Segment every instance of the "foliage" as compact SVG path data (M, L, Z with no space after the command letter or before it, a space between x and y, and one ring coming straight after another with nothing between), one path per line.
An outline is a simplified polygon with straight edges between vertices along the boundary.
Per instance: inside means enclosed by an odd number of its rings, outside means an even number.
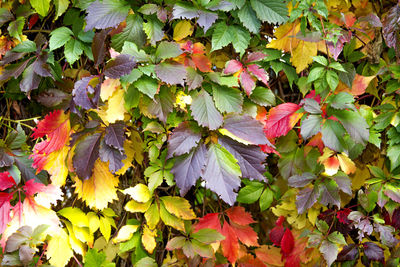
M250 0L138 1L114 0L17 0L0 2L0 110L0 258L2 266L73 266L296 266L399 266L400 194L400 7L397 1Z

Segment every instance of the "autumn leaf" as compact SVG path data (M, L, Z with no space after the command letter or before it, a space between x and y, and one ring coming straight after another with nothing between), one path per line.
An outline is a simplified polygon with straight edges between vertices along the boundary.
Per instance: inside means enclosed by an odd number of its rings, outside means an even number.
M61 229L58 233L51 238L48 244L46 255L49 260L49 262L53 265L57 267L62 267L66 265L69 261L69 259L73 256L73 252L69 241L69 237L65 230L66 229Z
M353 81L351 90L351 94L355 96L358 96L364 94L366 89L371 81L376 77L374 76L361 76L363 75L356 74Z
M277 137L286 135L294 126L301 117L303 113L295 113L300 107L299 105L292 103L284 103L272 108L269 112L265 122L264 131L268 139L272 139Z

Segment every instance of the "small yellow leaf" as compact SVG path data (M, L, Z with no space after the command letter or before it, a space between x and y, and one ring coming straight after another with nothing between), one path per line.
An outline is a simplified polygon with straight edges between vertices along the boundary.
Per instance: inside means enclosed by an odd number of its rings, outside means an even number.
M124 105L124 90L120 89L121 90L118 90L109 98L108 103L108 107L106 111L106 114L105 119L106 119L108 123L114 123L118 120L124 120L124 115L126 111Z
M107 207L108 203L114 200L118 199L116 186L117 186L119 182L118 177L116 177L110 172L108 167L108 163L105 163L98 159L95 163L92 176L90 179L83 181L79 179L75 179L75 191L80 199L84 200L90 208L95 208L101 210Z
M111 225L109 221L106 217L100 216L100 231L106 240L108 242L110 238L111 234Z
M91 233L94 234L92 233L96 232L100 225L100 221L98 215L93 212L89 212L87 215L88 220L89 224L89 228Z
M165 224L174 228L178 230L184 231L184 222L179 218L169 213L166 209L162 201L159 204L160 211L160 215L161 219Z
M88 244L90 246L94 245L93 244L93 235L90 234L90 231L88 227L79 227L75 225L73 225L73 231L75 235L76 238L81 241Z
M174 28L173 37L173 38L175 41L179 41L189 36L193 33L194 28L190 22L191 21L186 20L182 20L178 22Z
M110 98L113 94L115 90L119 89L121 84L120 83L119 79L114 79L108 78L110 79L107 79L102 83L101 88L100 96L103 102L104 102Z
M68 263L70 259L73 255L73 251L70 245L69 241L69 237L65 230L66 229L62 229L55 235L53 235L48 244L47 249L46 255L49 260L50 264L55 266L56 267L63 267Z
M355 173L356 169L356 165L355 164L345 153L342 153L337 155L341 169L347 174Z
M76 207L67 207L57 212L59 214L68 219L72 224L77 226L80 227L89 227L89 223L88 218L84 212L78 208Z
M128 156L121 162L124 164L122 168L116 172L116 175L123 175L128 169L128 168L133 166L132 163L135 153L135 149L133 146L132 142L129 140L125 140L124 145L125 154Z
M147 225L145 225L143 229L142 239L142 243L144 247L150 254L153 253L154 250L156 246L156 242L155 238L157 233L157 230L156 229L152 230L151 231Z
M151 204L151 201L149 201L145 203L140 203L133 200L131 200L126 204L125 209L126 210L133 213L135 212L139 212L143 213L147 211Z
M176 216L185 220L191 220L196 218L196 216L191 208L190 203L185 199L181 197L163 196L165 197L161 197L166 209L172 214Z
M51 153L47 156L46 163L43 167L43 169L47 171L50 175L51 180L53 185L59 186L59 187L64 185L67 177L68 175L68 169L65 160L68 154L70 147L66 146L63 147L63 148L57 151L55 151Z
M276 39L272 40L268 45L267 43L267 48L273 48L287 52L290 52L294 50L299 42L299 39L295 38L296 34L300 31L300 24L299 22L295 22L293 23L287 23L280 26L275 30L275 34Z
M71 247L73 250L75 252L81 255L84 255L86 250L86 246L84 243L77 239L73 231L73 228L71 223L67 221L63 220L63 221L67 228L69 233L69 240Z
M138 184L133 187L128 188L123 191L125 195L126 194L129 194L135 201L143 203L147 202L150 200L151 196L149 189L146 185L142 184Z
M302 71L307 68L308 65L313 62L313 57L317 55L317 43L313 42L300 41L297 45L297 47L292 51L292 55L290 60L292 64L296 67L296 72L298 73Z
M137 230L139 227L139 225L126 225L122 226L117 235L113 240L113 243L123 242L129 240L130 240L133 235Z
M149 209L148 209L144 215L146 219L147 225L148 225L150 229L154 229L157 225L160 219L159 211L156 204L152 204Z

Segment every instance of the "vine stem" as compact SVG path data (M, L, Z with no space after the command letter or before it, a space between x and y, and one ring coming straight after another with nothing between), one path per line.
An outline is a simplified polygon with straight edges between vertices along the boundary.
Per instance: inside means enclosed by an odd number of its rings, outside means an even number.
M36 264L35 263L35 267L36 267L40 266L38 265L45 252L47 250L47 246L46 242L43 246L43 250Z
M77 256L73 255L74 260L76 261L79 267L84 267L82 265L76 257Z
M321 14L319 17L319 19L320 19L323 31L325 40L324 41L326 49L327 56L329 64L331 63L330 59L328 46L326 41L327 35L325 30L324 25Z

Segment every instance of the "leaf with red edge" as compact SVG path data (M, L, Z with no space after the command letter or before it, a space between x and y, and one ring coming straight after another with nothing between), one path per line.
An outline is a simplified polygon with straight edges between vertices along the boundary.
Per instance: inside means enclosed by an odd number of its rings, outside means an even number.
M287 257L292 251L294 247L294 238L292 233L290 229L287 228L282 238L281 243L281 251L283 255L283 256Z
M254 231L252 227L248 226L239 225L231 222L231 226L235 233L237 237L241 242L247 246L257 246L259 245L257 239L258 241L258 236L256 232Z
M245 70L243 70L240 75L240 81L241 85L245 91L248 96L250 96L252 92L255 87L255 82L251 75Z
M3 172L1 173L0 174L0 190L2 191L12 187L12 186L16 185L15 181L12 176L10 176L9 172Z
M267 139L270 139L286 135L295 125L302 115L302 113L296 113L296 111L300 109L299 105L292 103L285 103L277 106L271 109L267 117L265 127L264 127Z
M219 213L208 213L210 214L206 214L204 217L200 218L199 219L198 223L196 224L194 228L195 232L201 229L208 228L218 230L216 231L220 232L222 231L221 226L219 219Z
M223 254L228 260L230 262L233 264L237 259L238 258L239 246L238 240L234 229L225 221L221 232L225 237L225 239L221 241L221 243Z
M266 71L262 68L259 66L255 64L252 64L247 66L248 71L250 72L266 85L268 86L268 75Z
M242 70L243 66L242 63L236 60L231 60L226 63L226 66L223 72L225 74L233 74L241 70Z
M255 222L252 217L251 214L245 211L244 207L235 206L230 208L229 208L226 212L228 216L231 221L240 225L247 225Z
M197 68L202 72L211 72L211 63L207 56L205 55L197 54L193 54L192 57L191 57L196 67Z
M250 53L247 57L246 63L248 63L262 60L263 59L266 57L267 57L267 55L261 52L252 52L254 53Z
M11 206L10 202L13 196L13 194L9 193L0 192L0 234L2 234L6 228L10 220L11 220L10 215Z
M23 191L24 190L26 195L29 196L33 196L37 193L42 191L46 186L46 185L39 183L35 182L32 178L31 180L28 180L23 187Z

